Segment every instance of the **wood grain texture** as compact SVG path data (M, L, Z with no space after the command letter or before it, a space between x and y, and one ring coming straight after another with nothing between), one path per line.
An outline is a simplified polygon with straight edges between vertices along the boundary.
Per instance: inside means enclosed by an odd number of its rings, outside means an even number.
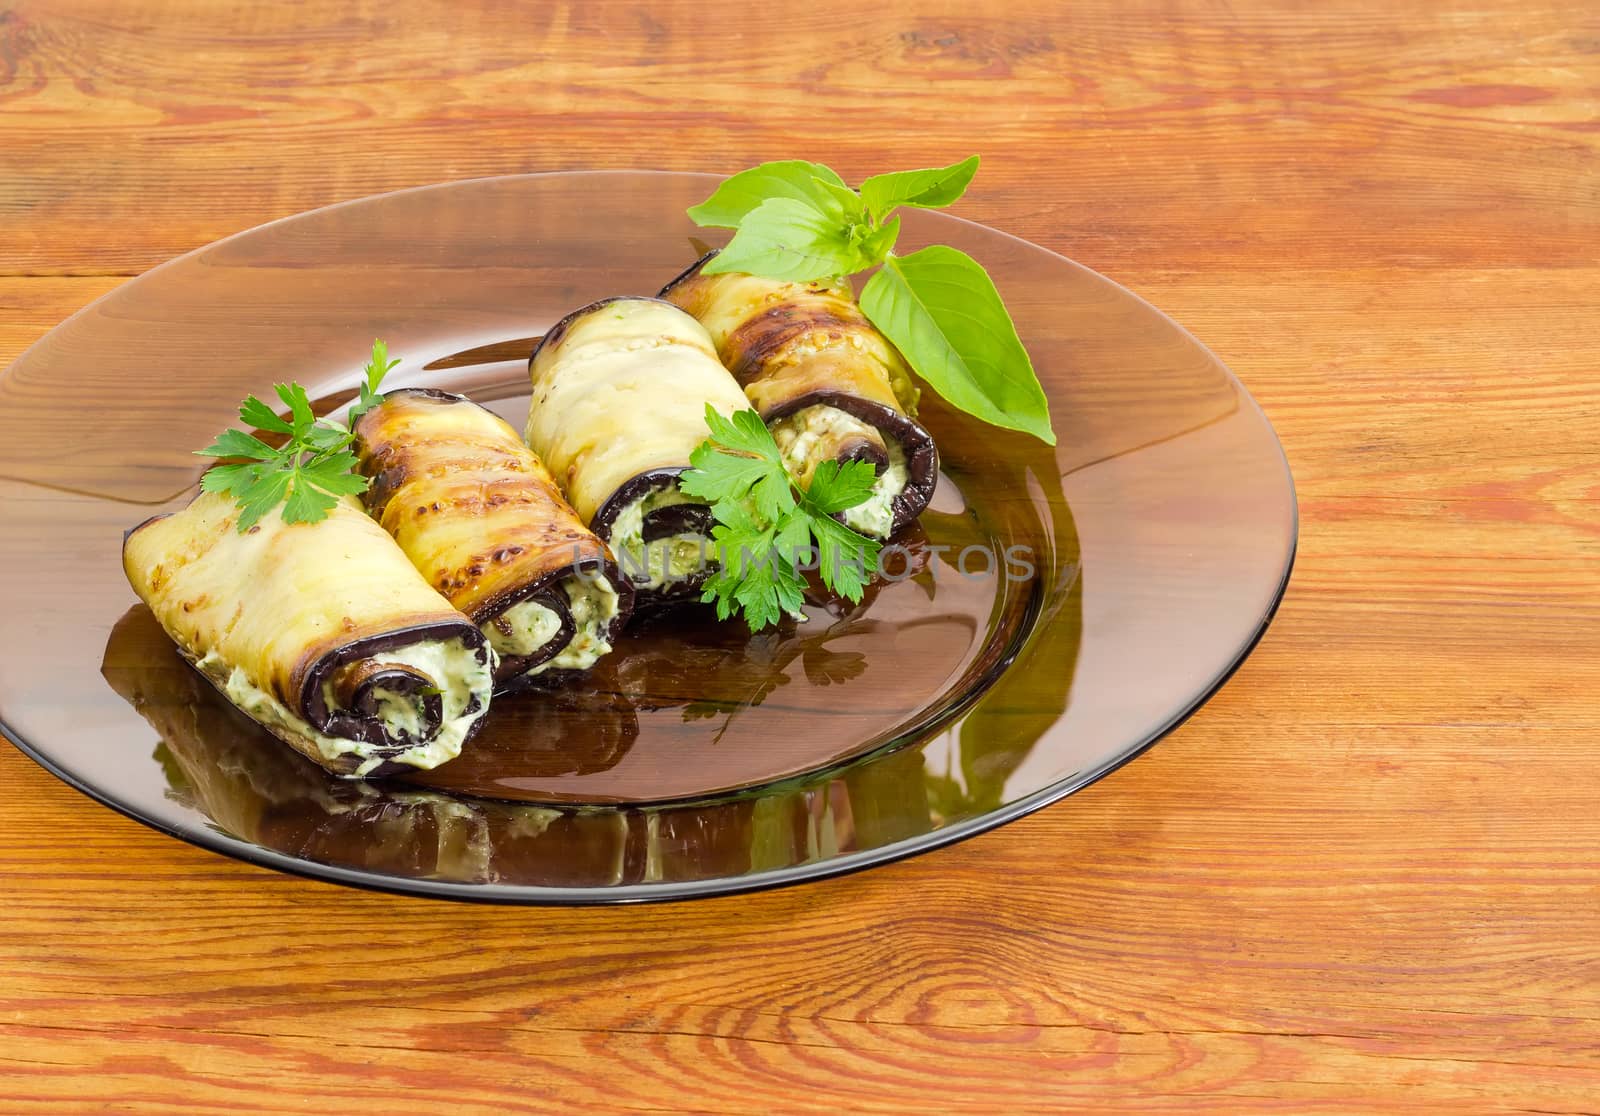
M848 176L983 152L986 164L961 212L1072 255L1154 299L1221 354L1260 399L1285 442L1302 498L1301 562L1275 628L1229 687L1152 754L1061 805L963 845L856 877L769 894L663 907L593 911L487 910L362 894L276 876L174 843L87 801L8 748L0 751L0 1108L20 1112L394 1109L403 1103L465 1111L849 1111L1600 1112L1600 702L1600 330L1600 20L1592 3L1376 4L1019 3L994 19L968 5L751 7L708 16L704 5L261 5L0 1L0 363L123 276L251 224L372 191L467 176L597 165L731 170L767 157L822 156Z

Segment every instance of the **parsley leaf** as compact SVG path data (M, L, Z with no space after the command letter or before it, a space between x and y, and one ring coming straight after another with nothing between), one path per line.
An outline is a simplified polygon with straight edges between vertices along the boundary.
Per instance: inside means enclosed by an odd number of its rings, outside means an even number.
M853 602L859 601L876 568L881 546L877 541L862 536L830 517L820 517L812 523L818 542L817 563L825 584L833 591Z
M291 433L292 425L282 419L266 404L252 395L244 401L239 410L240 418L249 426L262 430L279 433Z
M222 432L207 449L200 451L202 455L218 457L242 457L259 460L271 459L278 451L252 435L231 428ZM252 397L250 402L257 403L261 402Z
M776 623L783 615L799 616L804 601L805 569L818 568L825 585L853 601L859 601L876 565L881 545L833 519L832 514L859 504L869 496L875 479L872 466L865 462L825 462L815 470L809 489L799 489L788 475L776 443L755 410L744 410L725 418L708 405L706 419L711 436L692 453L691 468L680 477L680 488L687 494L710 501L717 522L711 533L722 563L702 587L702 601L715 604L719 620L739 612L754 632Z
M250 427L285 437L280 447L237 429L224 430L207 448L196 452L199 456L245 460L211 467L200 479L203 492L227 494L239 507L237 530L247 532L281 503L285 523L314 523L324 519L341 497L363 493L371 482L355 472L359 460L349 448L354 440L352 425L358 416L382 401L378 388L384 377L399 361L389 359L384 341L375 341L357 402L351 406L349 426L316 417L305 388L297 383L275 384L275 393L289 412L286 419L255 395L245 398L239 409L240 420Z
M357 419L381 402L383 397L377 390L387 373L400 363L399 358L389 359L386 343L380 339L374 339L370 360L364 369L365 378L359 389L359 398L351 406L349 413L349 423L352 430Z
M876 478L873 466L865 461L842 462L829 460L817 465L806 493L807 500L821 513L829 515L855 507L870 497Z

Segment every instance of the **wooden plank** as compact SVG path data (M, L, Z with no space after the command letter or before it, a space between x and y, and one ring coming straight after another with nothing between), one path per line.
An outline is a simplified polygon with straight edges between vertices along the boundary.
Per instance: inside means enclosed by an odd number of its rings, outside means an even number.
M611 4L505 7L443 3L223 7L201 2L19 2L0 31L0 86L7 171L0 179L0 269L26 273L130 273L258 222L382 190L478 175L606 166L733 171L767 157L824 156L852 179L884 168L886 151L929 163L970 155L978 136L987 162L966 210L1100 267L1131 259L1210 266L1229 259L1271 270L1310 257L1347 266L1428 267L1438 263L1561 266L1591 264L1600 203L1594 46L1600 27L1593 5L1578 0L1537 6L1396 8L1367 0L1334 17L1313 6L1253 3L1180 10L1156 0L1061 6L1037 0L988 19L948 1L912 12L855 5L732 8L710 21L692 5L643 9ZM137 222L106 202L138 198Z

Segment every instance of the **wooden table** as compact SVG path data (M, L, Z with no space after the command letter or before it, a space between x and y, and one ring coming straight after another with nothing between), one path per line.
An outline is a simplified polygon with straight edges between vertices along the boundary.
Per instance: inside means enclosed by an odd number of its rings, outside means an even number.
M1308 4L1018 3L991 19L966 2L910 6L572 4L519 11L478 3L238 5L0 0L0 365L90 299L168 257L253 224L337 200L434 180L544 169L641 166L732 171L769 157L821 157L850 177L983 153L985 167L959 211L1064 252L1132 287L1183 320L1239 373L1279 428L1300 487L1300 564L1276 625L1233 682L1149 756L1075 798L967 844L852 878L748 897L625 910L493 909L391 898L273 875L163 838L84 799L8 747L0 748L0 1100L5 1112L169 1109L535 1111L958 1110L1600 1112L1600 318L1600 15L1593 3Z

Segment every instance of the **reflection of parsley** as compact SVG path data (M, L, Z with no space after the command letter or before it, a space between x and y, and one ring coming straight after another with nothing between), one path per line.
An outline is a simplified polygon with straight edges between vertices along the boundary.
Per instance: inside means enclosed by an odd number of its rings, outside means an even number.
M755 410L743 410L726 418L707 405L706 420L712 436L690 455L693 468L683 474L679 484L685 493L709 501L717 523L711 535L719 550L722 567L705 582L702 600L715 603L719 620L741 611L749 627L758 632L783 616L800 614L805 581L799 567L816 563L825 586L855 603L859 601L877 561L880 545L832 518L833 514L857 506L869 497L876 477L871 463L826 461L815 469L809 487L801 490L788 476L775 441Z
M192 788L186 775L165 741L157 745L152 756L158 763L168 784L167 795L187 804L192 802L194 796Z
M239 505L238 530L244 533L281 502L285 523L313 523L323 520L341 496L365 492L369 481L354 472L358 458L348 450L354 436L349 428L315 418L306 390L297 383L274 385L278 397L289 410L288 418L278 416L268 404L252 394L239 407L239 418L250 428L286 436L282 446L274 447L239 429L228 429L197 455L218 458L245 458L242 462L214 466L203 475L202 491L226 493ZM382 400L378 390L383 378L399 361L389 359L384 341L375 340L358 399L350 408L349 425Z

